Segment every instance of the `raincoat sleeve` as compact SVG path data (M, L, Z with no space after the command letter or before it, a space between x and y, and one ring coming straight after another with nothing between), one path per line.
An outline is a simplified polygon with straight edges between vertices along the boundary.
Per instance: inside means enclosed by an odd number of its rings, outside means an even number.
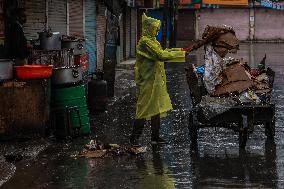
M182 51L182 48L169 48L171 49L166 48L165 50L169 52L174 51Z
M185 54L186 52L179 49L178 48L170 49L163 50L159 44L154 43L151 41L145 40L143 45L147 52L149 53L146 53L150 56L146 57L150 59L157 61L155 60L166 62L185 62Z

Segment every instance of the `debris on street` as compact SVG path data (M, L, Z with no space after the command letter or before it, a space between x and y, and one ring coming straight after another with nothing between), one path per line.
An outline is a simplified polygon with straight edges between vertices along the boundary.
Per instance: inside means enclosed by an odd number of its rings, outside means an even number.
M85 145L85 149L78 155L79 157L94 158L99 158L107 156L121 156L129 154L132 155L137 155L143 153L145 153L147 149L147 147L139 146L140 147L124 145L112 144L104 144L101 142L97 140L92 140L89 142L90 143Z

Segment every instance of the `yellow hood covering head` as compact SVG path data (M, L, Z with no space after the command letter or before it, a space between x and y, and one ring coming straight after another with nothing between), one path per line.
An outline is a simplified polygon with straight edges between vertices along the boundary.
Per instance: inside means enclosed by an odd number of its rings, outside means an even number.
M150 17L149 17L144 13L142 16L142 36L152 37L156 37L160 28L161 23L160 20Z

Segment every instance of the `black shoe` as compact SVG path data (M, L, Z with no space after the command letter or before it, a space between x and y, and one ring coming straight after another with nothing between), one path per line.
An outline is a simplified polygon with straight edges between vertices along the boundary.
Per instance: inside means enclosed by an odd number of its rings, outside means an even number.
M158 138L152 139L151 140L151 144L154 145L164 144L168 144L168 142L166 142L163 138L159 137Z

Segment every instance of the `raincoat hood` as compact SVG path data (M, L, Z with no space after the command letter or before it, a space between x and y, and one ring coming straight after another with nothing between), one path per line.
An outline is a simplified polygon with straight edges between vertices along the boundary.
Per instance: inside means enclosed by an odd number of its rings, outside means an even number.
M160 28L161 23L160 20L150 17L149 17L144 13L142 16L142 36L146 36L151 38L155 38L158 34L158 32Z

